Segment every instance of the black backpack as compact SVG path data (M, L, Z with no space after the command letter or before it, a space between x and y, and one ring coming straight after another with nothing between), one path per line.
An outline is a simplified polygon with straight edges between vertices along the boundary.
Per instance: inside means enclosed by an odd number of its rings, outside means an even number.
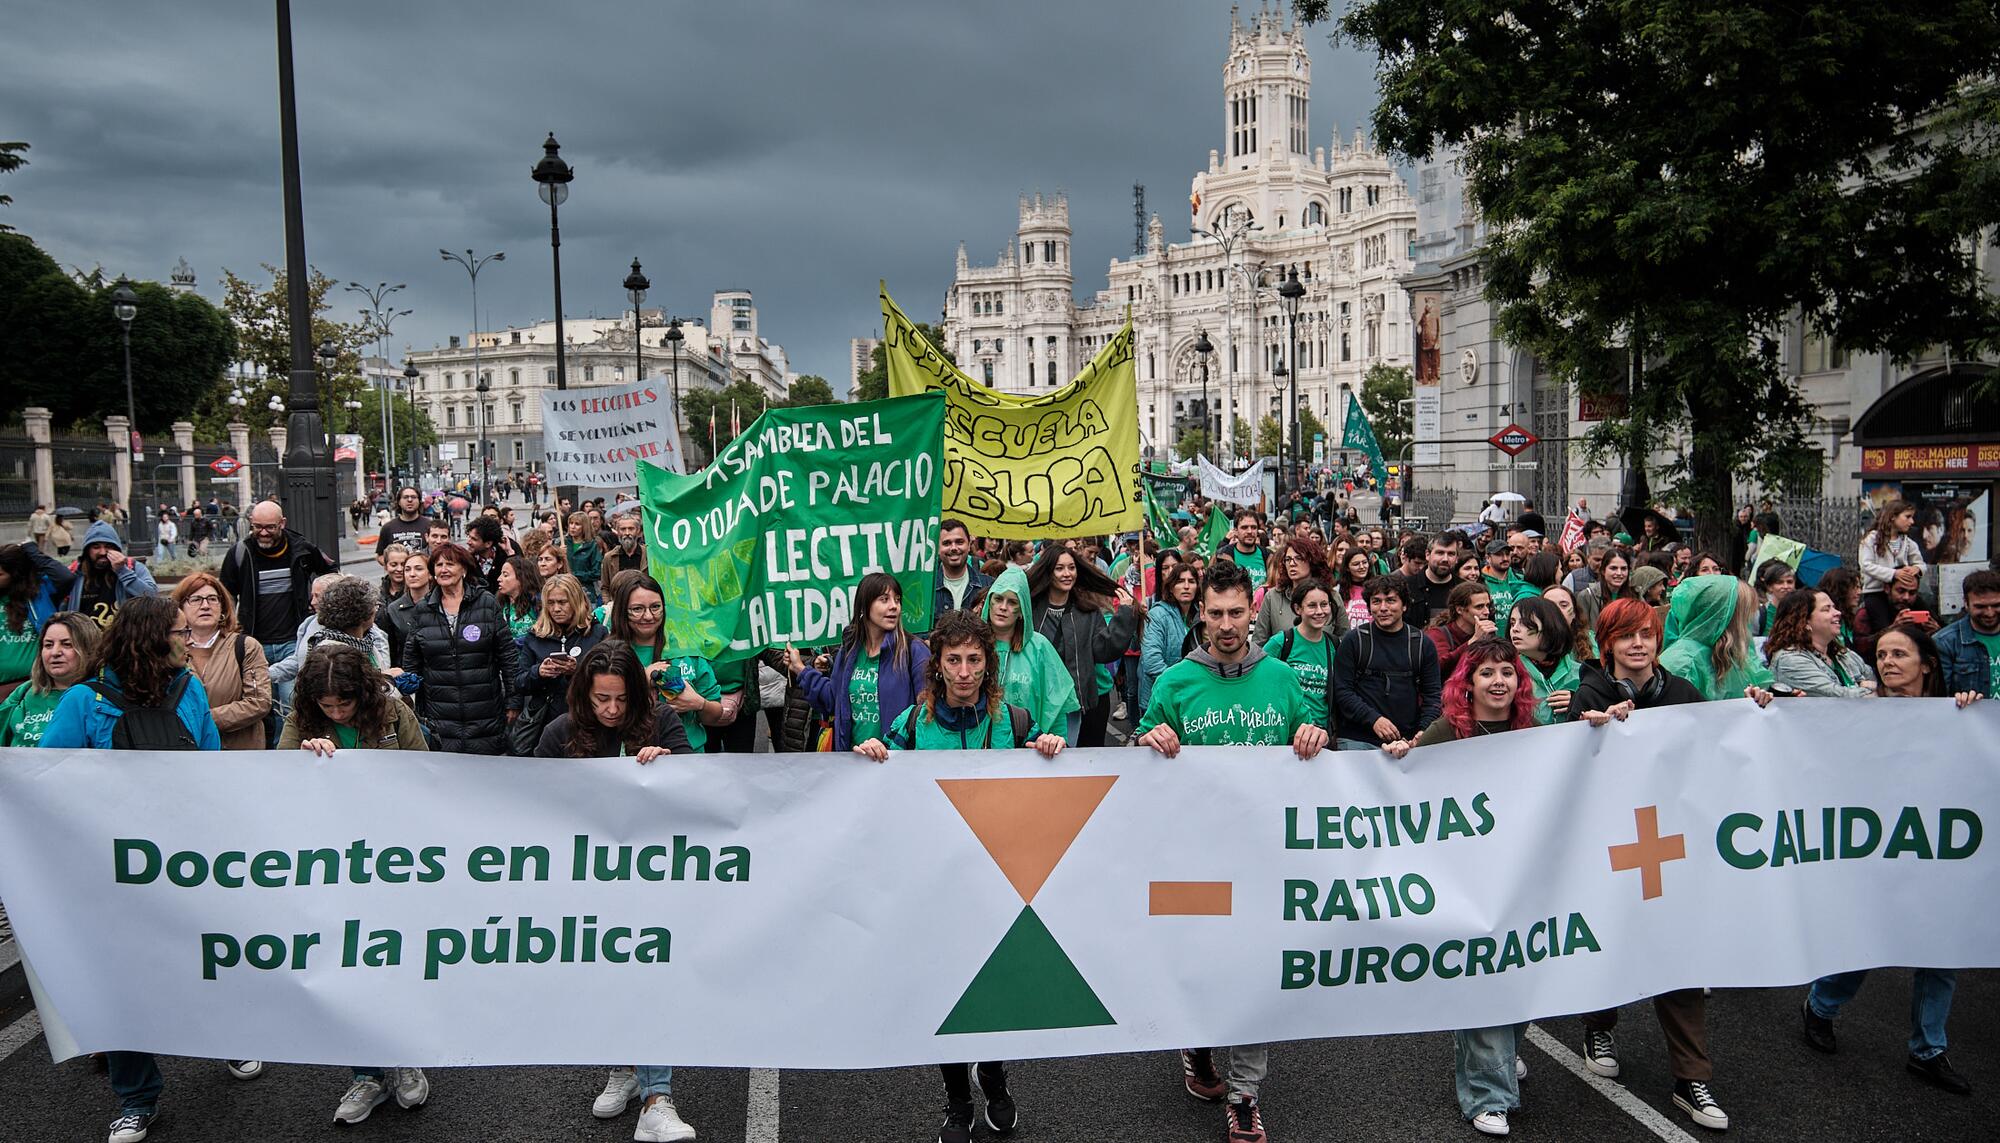
M111 744L114 750L195 750L199 748L194 737L177 714L177 707L186 690L190 674L184 671L170 685L164 703L159 706L141 706L131 703L121 691L102 678L90 680L87 685L101 698L118 708L121 713L113 728Z

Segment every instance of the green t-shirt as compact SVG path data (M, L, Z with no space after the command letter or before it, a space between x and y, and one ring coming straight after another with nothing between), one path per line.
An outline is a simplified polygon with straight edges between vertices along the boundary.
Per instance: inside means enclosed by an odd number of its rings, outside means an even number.
M1504 579L1496 580L1482 571L1479 583L1488 589L1491 599L1492 617L1496 627L1496 635L1503 640L1507 639L1508 625L1513 604L1516 600L1525 596L1538 594L1535 589L1511 569Z
M360 739L358 731L353 727L335 724L333 728L333 735L337 747L343 749L350 749L358 747Z
M962 733L947 729L925 715L923 707L918 704L910 707L897 717L882 736L886 744L908 743L898 748L918 750L1011 749L1017 746L1012 737L1012 717L1003 706L1002 713L988 715L979 725ZM1037 732L1031 717L1028 721L1030 741ZM857 735L856 742L867 741Z
M39 650L41 634L30 618L19 631L15 629L4 613L0 611L0 683L15 682L28 679Z
M853 742L857 744L882 737L878 690L881 659L878 655L858 658L849 686L849 699L853 722Z
M502 616L512 636L517 640L521 639L529 632L536 620L538 613L531 607L517 610L510 604L501 606Z
M681 656L670 659L679 669L682 679L702 697L712 701L721 701L721 690L711 664L705 657ZM704 751L708 733L695 713L681 713L681 718L693 752ZM641 645L633 648L642 666L650 667L657 658L656 648Z
M1989 635L1974 630L1970 633L1985 647L1989 657L1989 679L1986 694L1990 697L2000 697L2000 633Z
M1253 584L1262 584L1266 576L1266 561L1264 549L1258 548L1249 553L1244 553L1232 544L1224 550L1229 558L1250 575Z
M1135 731L1142 735L1158 725L1169 725L1185 745L1288 745L1299 727L1311 721L1298 676L1288 665L1266 655L1240 677L1220 678L1196 659L1185 659L1168 668L1155 682L1147 709Z
M1324 629L1318 643L1307 640L1302 629L1295 628L1290 631L1275 633L1262 648L1267 654L1289 665L1297 676L1308 713L1309 721L1324 728L1332 728L1326 707L1328 681L1337 644ZM1289 634L1293 644L1289 656L1282 656L1283 645Z
M40 692L30 684L23 684L15 689L0 707L0 747L37 747L63 695L63 690Z

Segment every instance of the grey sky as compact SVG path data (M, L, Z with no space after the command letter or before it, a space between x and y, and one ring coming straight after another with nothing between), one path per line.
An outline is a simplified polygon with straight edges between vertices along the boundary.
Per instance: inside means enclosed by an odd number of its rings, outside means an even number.
M1100 288L1107 260L1131 252L1131 184L1142 183L1171 240L1185 240L1187 182L1222 141L1221 71L1230 7L1220 0L1020 0L1005 4L753 0L743 3L598 2L306 0L293 6L308 258L339 280L408 282L395 341L426 348L468 328L470 303L464 271L437 258L436 248L506 250L509 260L481 273L482 325L530 322L551 314L547 215L527 174L551 129L578 174L562 216L566 311L610 314L625 304L620 283L636 254L655 285L647 304L705 318L713 289L754 290L765 335L787 347L794 370L825 375L843 392L848 338L880 332L874 285L882 277L912 315L934 320L961 238L977 264L1010 242L1020 192L1068 192L1080 296ZM159 280L185 255L212 299L224 266L247 276L283 260L272 4L252 0L78 5L67 0L9 0L7 69L0 69L0 138L31 142L30 165L5 180L6 220L64 263ZM1312 30L1315 147L1353 130L1373 106L1372 61Z

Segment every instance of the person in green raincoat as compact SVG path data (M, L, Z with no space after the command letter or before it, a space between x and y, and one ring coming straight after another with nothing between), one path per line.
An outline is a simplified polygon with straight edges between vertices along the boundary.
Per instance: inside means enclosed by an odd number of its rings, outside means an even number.
M1758 607L1755 589L1730 575L1711 575L1685 579L1672 595L1666 627L1673 636L1660 656L1660 666L1694 685L1709 702L1746 696L1750 690L1765 691L1773 684L1773 675L1755 652L1750 632Z
M1073 678L1051 641L1021 621L1030 595L1025 569L1010 564L997 576L982 599L980 615L992 628L999 670L1007 702L1027 711L1036 727L1053 728L1066 726L1067 715L1080 709Z
M1532 684L1537 701L1534 714L1537 726L1570 721L1574 716L1573 699L1580 682L1580 664L1573 652L1573 633L1569 622L1558 604L1539 596L1522 597L1514 605L1508 628L1508 638L1520 656L1526 677Z

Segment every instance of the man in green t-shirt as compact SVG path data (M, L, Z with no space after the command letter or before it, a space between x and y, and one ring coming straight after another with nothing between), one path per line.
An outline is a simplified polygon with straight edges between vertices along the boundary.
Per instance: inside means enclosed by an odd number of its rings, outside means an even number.
M1219 559L1207 571L1199 598L1208 645L1194 651L1160 675L1138 728L1137 742L1172 759L1183 745L1290 745L1301 758L1313 758L1328 742L1328 731L1313 723L1295 671L1250 643L1252 584L1244 568ZM1260 1044L1229 1047L1227 1085L1217 1073L1211 1048L1182 1050L1184 1086L1191 1095L1212 1102L1227 1093L1227 1138L1234 1143L1265 1143L1257 1092L1268 1069L1268 1046Z
M1266 552L1262 545L1263 521L1261 514L1254 508L1243 507L1235 510L1233 534L1234 543L1224 552L1230 559L1247 572L1253 585L1263 583L1266 577Z

